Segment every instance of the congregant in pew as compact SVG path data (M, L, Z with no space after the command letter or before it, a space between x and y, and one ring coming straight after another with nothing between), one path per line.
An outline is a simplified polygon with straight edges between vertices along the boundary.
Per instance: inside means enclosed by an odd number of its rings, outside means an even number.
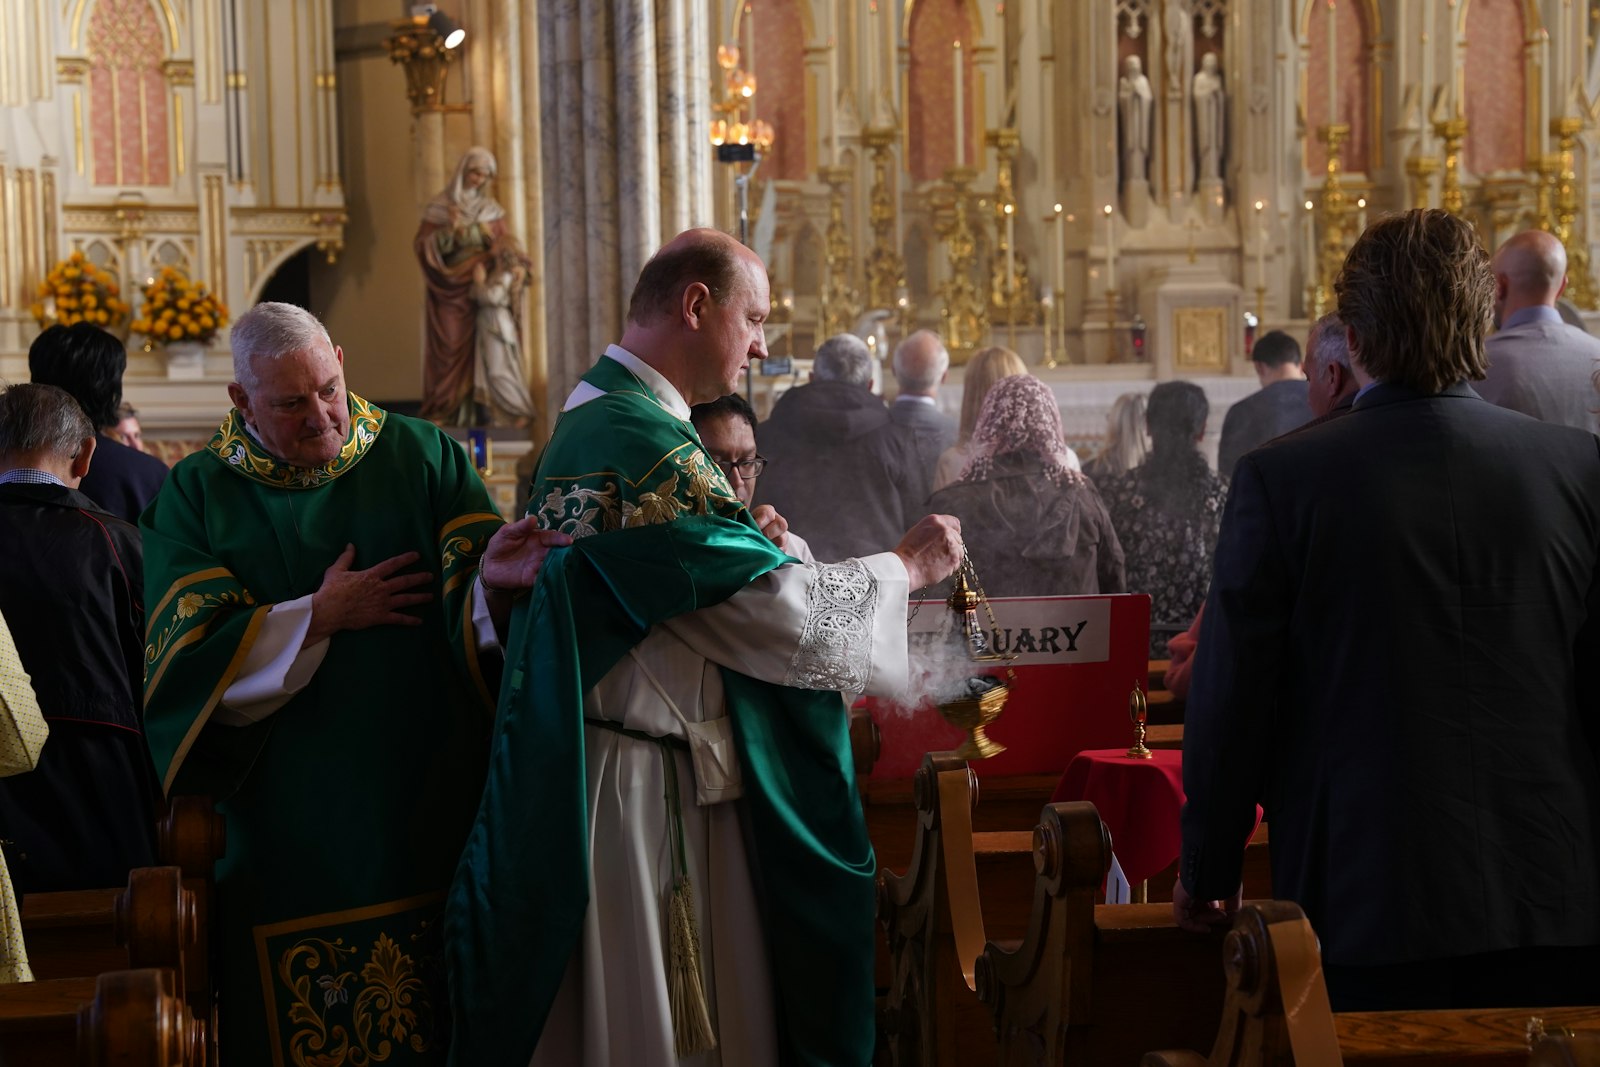
M910 440L893 425L884 402L870 391L873 359L864 341L852 334L839 334L825 340L816 351L811 381L786 391L757 432L758 446L773 465L761 482L759 497L801 530L819 559L840 560L892 550L907 527L924 514L928 479L917 476L919 460Z
M962 474L971 458L971 440L988 391L1002 378L1028 373L1026 365L1018 355L1009 348L994 346L977 351L965 365L962 380L962 399L956 442L939 455L931 490L936 491L955 481ZM1077 456L1069 451L1069 464L1076 468Z
M757 452L755 434L757 420L754 410L743 396L735 392L711 402L694 405L691 409L691 420L708 455L728 480L739 500L751 510L752 517L778 548L803 562L814 562L814 557L806 541L793 531L770 504L753 505L753 497L758 479L769 462Z
M1311 416L1307 401L1308 384L1301 363L1301 350L1295 339L1283 331L1274 330L1261 337L1251 349L1251 360L1262 389L1234 403L1225 415L1220 437L1217 470L1222 477L1230 478L1239 456L1309 421Z
M34 770L0 780L0 832L12 881L21 894L123 885L130 869L155 862L154 817L160 792L145 743L140 688L143 671L144 606L140 539L138 529L101 508L77 489L98 451L94 426L73 397L55 386L19 383L0 394L0 613L7 621L50 734Z
M928 505L933 512L951 514L961 520L966 548L988 596L1096 595L1125 592L1124 554L1107 509L1092 481L1069 465L1059 409L1049 385L1029 374L1003 378L988 391L972 441L972 457L959 480L933 494Z
M1308 381L1307 401L1314 419L1290 433L1296 432L1348 414L1352 407L1358 386L1351 370L1346 328L1337 311L1327 313L1316 321L1309 332L1304 366Z
M475 1067L645 1067L712 1062L743 1065L869 1063L875 1046L873 963L874 861L853 777L844 690L892 693L905 682L907 593L949 575L959 561L959 527L950 517L925 517L890 552L818 565L793 564L758 527L687 426L691 406L731 393L765 350L763 323L770 305L764 264L724 233L693 229L668 242L644 267L630 301L626 329L572 392L534 480L533 503L541 526L577 530L574 546L551 559L508 660L489 785L451 897L447 926L453 1000L453 1063ZM850 506L849 486L839 485L836 506Z
M463 448L429 423L386 412L346 389L342 354L313 315L292 305L266 302L239 317L231 332L235 378L228 391L234 405L206 449L180 462L143 520L150 609L145 696L151 746L167 792L211 794L227 821L227 850L217 872L224 1059L230 1066L275 1063L273 1048L290 1049L309 1032L344 1032L363 1058L402 1044L411 1063L442 1063L447 999L438 927L443 899L478 801L498 673L499 643L516 593L530 587L546 544L567 538L536 531L531 520L504 525Z
M0 613L0 778L28 772L36 768L49 733L28 674L23 665L9 626ZM21 928L20 913L4 851L0 848L0 983L32 981L32 976Z
M86 321L69 326L54 324L39 335L28 349L31 381L60 387L73 396L98 430L95 462L78 489L103 509L134 524L167 478L168 468L162 461L119 439L110 428L121 425L122 381L128 359L123 343L113 335Z
M938 408L939 389L948 378L950 356L942 340L933 331L924 329L913 332L896 346L893 357L893 370L898 391L889 407L891 423L910 448L915 460L907 474L915 481L906 488L907 497L922 502L932 490L936 467L941 455L957 443L958 424Z
M1117 396L1107 415L1107 424L1104 442L1097 453L1083 465L1083 472L1099 485L1142 464L1150 450L1146 424L1146 395L1141 392L1129 392Z
M1199 448L1210 407L1203 389L1188 381L1175 381L1156 384L1147 401L1147 424L1152 446L1148 457L1137 468L1098 484L1126 558L1127 590L1152 596L1150 656L1165 658L1167 639L1185 629L1204 603L1226 483L1212 471Z
M1180 923L1201 927L1223 920L1237 904L1242 852L1260 803L1271 825L1274 896L1301 904L1321 940L1329 991L1337 1010L1600 1003L1600 698L1584 677L1600 659L1600 439L1494 406L1477 397L1467 382L1482 377L1495 285L1473 225L1439 210L1414 210L1378 221L1352 247L1335 288L1359 391L1350 415L1275 441L1240 460L1223 523L1185 719L1183 844L1173 908Z

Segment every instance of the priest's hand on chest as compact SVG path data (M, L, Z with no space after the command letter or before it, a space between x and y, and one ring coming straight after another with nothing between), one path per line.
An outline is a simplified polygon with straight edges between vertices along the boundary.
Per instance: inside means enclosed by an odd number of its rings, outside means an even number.
M323 582L312 598L312 613L304 644L307 648L341 631L364 629L381 625L419 626L421 618L403 610L430 602L434 597L432 590L425 588L433 582L435 576L426 571L412 569L421 556L415 551L395 556L363 570L355 570L356 550L352 543L325 572Z

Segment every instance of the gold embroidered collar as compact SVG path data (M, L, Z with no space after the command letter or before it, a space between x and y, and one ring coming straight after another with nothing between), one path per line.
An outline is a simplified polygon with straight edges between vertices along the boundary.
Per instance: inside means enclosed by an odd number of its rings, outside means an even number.
M232 409L206 447L232 470L252 481L275 488L294 489L316 488L329 483L355 466L375 442L387 416L386 411L349 392L350 431L338 455L326 465L312 468L291 466L270 455L248 430L238 409Z

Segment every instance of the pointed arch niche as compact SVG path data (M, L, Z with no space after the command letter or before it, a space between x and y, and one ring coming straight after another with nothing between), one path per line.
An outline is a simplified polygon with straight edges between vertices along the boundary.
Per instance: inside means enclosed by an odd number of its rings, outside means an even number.
M1466 51L1464 65L1471 75L1465 78L1465 114L1469 126L1464 148L1467 168L1473 175L1488 175L1498 171L1521 170L1525 164L1526 93L1525 84L1525 0L1469 0L1464 13Z
M88 14L85 42L89 59L88 111L90 139L91 180L95 186L162 186L171 182L167 84L161 66L168 54L152 0L95 0Z
M1351 127L1350 137L1340 154L1344 171L1363 174L1382 164L1375 143L1372 105L1376 80L1375 46L1381 28L1374 0L1307 0L1301 10L1300 33L1304 72L1301 97L1307 122L1305 160L1309 178L1316 180L1326 172L1327 149L1317 136L1318 129L1328 124L1333 113L1328 95L1329 40L1327 30L1327 9L1333 7L1337 34L1336 77L1339 121Z
M973 166L982 156L981 130L974 133L973 117L976 113L974 66L972 60L978 23L966 0L915 0L907 12L909 49L907 114L909 133L909 170L915 182L937 181L955 161L955 132L951 125L954 106L953 43L960 40L963 47L963 117L965 163Z

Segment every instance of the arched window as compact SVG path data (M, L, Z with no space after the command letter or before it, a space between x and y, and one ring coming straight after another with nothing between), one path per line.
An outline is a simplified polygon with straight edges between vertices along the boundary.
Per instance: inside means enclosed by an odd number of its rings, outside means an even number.
M170 182L168 109L165 80L161 68L164 52L161 32L150 0L97 0L89 17L87 43L89 58L89 119L93 184L105 186L165 185Z

